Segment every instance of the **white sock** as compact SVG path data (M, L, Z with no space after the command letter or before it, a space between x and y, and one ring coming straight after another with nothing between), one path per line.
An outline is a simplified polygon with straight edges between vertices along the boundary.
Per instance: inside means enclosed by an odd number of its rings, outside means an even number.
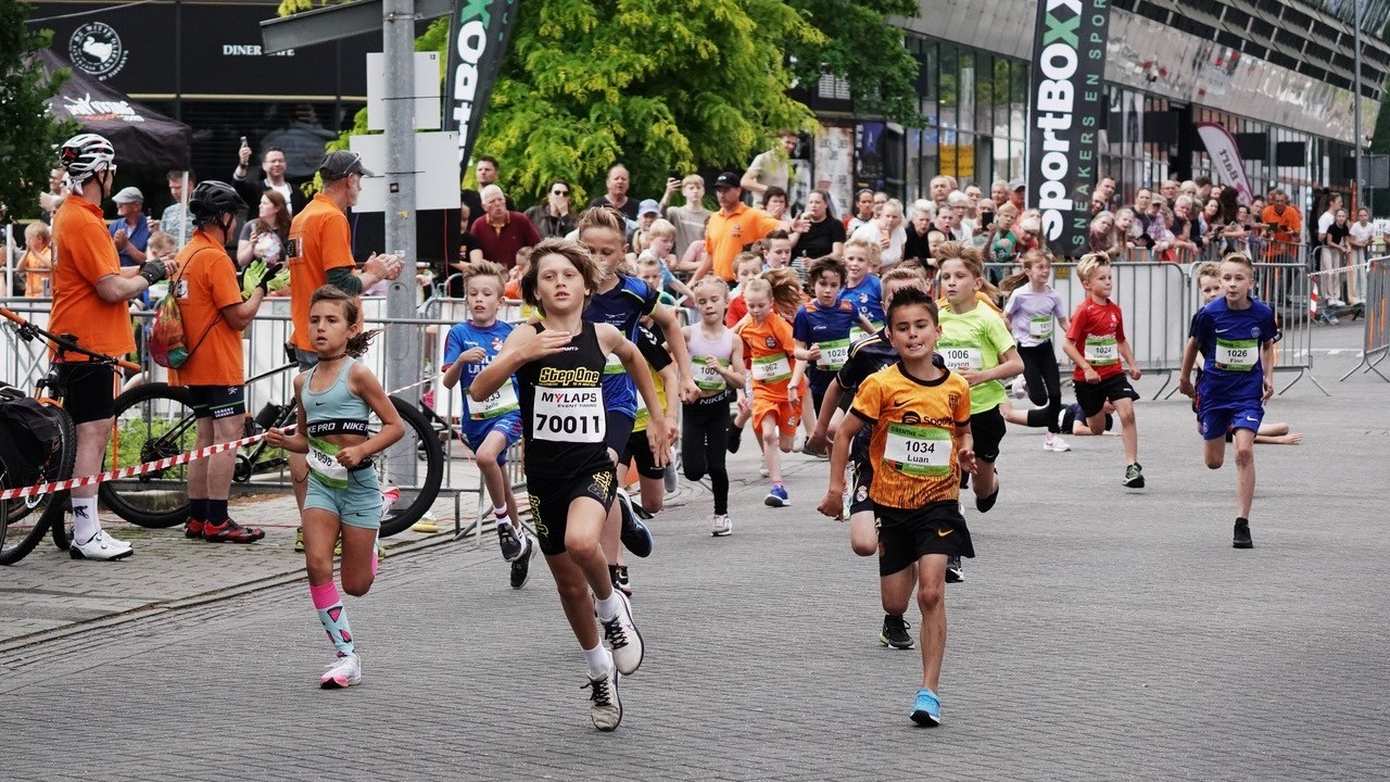
M512 523L507 509L504 505L503 507L494 508L494 515L498 525L505 524L509 525Z
M587 649L583 650L588 668L590 678L595 679L606 676L612 670L613 664L611 654L600 641L594 649Z
M81 498L74 497L71 499L75 524L74 537L77 542L84 543L91 539L101 529L97 514L97 497Z
M596 605L598 616L601 621L610 621L618 616L621 608L621 600L615 587L609 597L605 599L598 600Z

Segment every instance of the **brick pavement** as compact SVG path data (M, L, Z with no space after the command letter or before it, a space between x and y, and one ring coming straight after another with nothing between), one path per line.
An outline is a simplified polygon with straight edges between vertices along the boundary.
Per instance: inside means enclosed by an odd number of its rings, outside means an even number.
M764 510L750 442L736 460L736 532L725 540L707 536L703 495L655 520L659 550L634 568L637 617L649 649L642 671L622 684L626 718L617 735L596 734L588 724L581 660L543 568L520 593L509 589L494 548L445 545L390 558L372 595L349 603L365 666L365 686L345 692L319 692L313 679L330 655L300 581L0 654L0 694L7 718L0 776L9 779L322 779L531 779L846 780L938 776L956 779L1385 779L1390 771L1386 601L1390 547L1375 518L1384 518L1384 466L1390 453L1390 388L1362 378L1333 387L1330 401L1305 382L1271 406L1269 420L1290 420L1310 437L1302 447L1259 447L1260 487L1252 520L1257 550L1237 553L1229 545L1234 470L1206 471L1185 400L1140 404L1141 457L1151 488L1134 494L1121 489L1119 438L1074 438L1072 454L1044 453L1039 434L1012 429L1003 446L1001 502L989 516L967 513L980 557L967 563L968 583L948 589L950 632L943 683L946 726L919 730L905 718L920 670L917 653L881 649L874 563L849 553L842 527L813 515L825 464L798 456L789 461L790 510ZM1341 365L1329 360L1318 372L1326 384Z

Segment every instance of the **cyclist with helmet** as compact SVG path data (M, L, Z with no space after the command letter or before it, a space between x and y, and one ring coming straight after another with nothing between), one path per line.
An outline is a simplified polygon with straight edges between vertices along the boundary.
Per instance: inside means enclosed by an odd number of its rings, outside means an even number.
M83 133L66 140L59 149L59 160L66 173L70 192L54 215L55 261L50 330L73 337L83 349L118 357L135 349L127 304L169 273L164 262L154 261L122 269L100 205L112 194L115 148L101 135ZM64 405L77 427L76 476L99 473L113 423L115 376L111 365L89 362L86 355L58 352L53 359L66 392ZM103 532L97 514L97 484L71 490L75 529L69 552L74 559L115 560L131 556L132 546Z
M275 279L261 266L248 267L244 295L235 264L224 248L235 226L238 213L248 208L236 190L226 182L204 181L193 190L187 207L196 230L175 259L178 267L170 282L178 303L188 354L185 364L170 372L170 383L188 388L197 424L197 449L241 437L245 410L242 332L250 323ZM188 494L192 506L185 527L185 537L213 542L251 543L264 537L264 530L240 526L228 516L228 496L235 466L236 450L232 449L189 463Z

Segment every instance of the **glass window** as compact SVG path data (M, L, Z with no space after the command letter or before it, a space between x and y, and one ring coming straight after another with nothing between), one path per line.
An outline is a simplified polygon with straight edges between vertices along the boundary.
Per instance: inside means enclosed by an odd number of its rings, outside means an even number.
M939 49L940 58L938 86L940 119L940 126L944 129L954 129L958 127L957 116L959 105L959 86L957 69L958 61L958 51L954 45L942 44Z
M921 94L921 112L927 124L936 124L938 120L937 108L938 88L938 45L934 42L923 42L919 60L922 69L919 81L919 90Z
M921 168L921 177L924 192L931 179L940 173L940 131L934 127L926 127L922 132L921 155L922 159Z
M943 145L941 167L943 174L954 176L958 181L959 186L963 187L974 176L975 139L973 134L965 133L958 133L954 145Z
M905 195L909 200L916 197L921 191L920 167L921 163L921 129L909 128L905 130L907 150L906 169L906 186Z
M1011 96L1010 71L1010 62L1003 58L996 58L994 62L994 75L992 87L992 93L994 109L993 133L996 138L1004 139L1010 136L1010 124L1009 120Z
M1029 79L1029 65L1019 62L1011 68L1010 128L1011 126L1010 138L1019 141L1026 140L1026 121L1028 105Z
M993 123L993 89L994 59L990 55L981 53L976 56L975 72L976 76L976 87L975 92L976 114L975 128L982 134L987 134L992 131Z
M994 137L992 147L992 170L988 179L981 179L982 190L989 190L986 184L992 185L993 181L998 180L1008 181L1010 177L1010 164L1009 151L1010 143L1007 138Z
M958 79L959 107L958 120L960 129L968 131L975 129L975 87L976 81L975 58L972 50L962 47L959 51L959 72Z

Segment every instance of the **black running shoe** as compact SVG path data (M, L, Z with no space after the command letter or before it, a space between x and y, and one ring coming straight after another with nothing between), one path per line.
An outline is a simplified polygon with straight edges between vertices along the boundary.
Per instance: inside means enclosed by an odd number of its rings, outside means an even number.
M1000 487L996 481L996 486L993 492L989 495L985 497L976 497L975 504L978 512L985 513L992 509L997 501L999 495Z
M910 626L901 616L885 615L880 637L880 641L883 646L901 650L911 650L914 646L914 641L908 630Z
M510 584L513 589L519 589L523 587L529 578L529 571L530 561L534 556L538 546L537 542L523 533L523 538L526 548L524 552L510 563Z
M953 555L948 558L948 562L945 575L945 579L946 583L960 583L964 581L961 559L959 555Z
M735 418L731 416L729 422L729 429L727 443L727 449L730 454L737 454L741 445L741 437L743 433L742 427L736 426L734 422Z
M623 565L609 565L610 577L613 587L618 589L628 596L632 596L632 591L627 567Z
M1233 548L1240 549L1253 549L1253 541L1250 532L1248 521L1243 518L1238 518L1234 525L1233 544Z
M1145 480L1142 471L1142 467L1137 462L1126 467L1125 476L1123 485L1128 488L1143 488L1145 485Z
M520 536L511 523L497 523L496 528L497 538L502 555L507 562L513 562L525 552L524 532Z
M637 518L627 494L619 489L616 500L619 504L622 529L620 535L621 541L625 548L636 556L645 558L651 554L654 543L653 537L648 527Z

